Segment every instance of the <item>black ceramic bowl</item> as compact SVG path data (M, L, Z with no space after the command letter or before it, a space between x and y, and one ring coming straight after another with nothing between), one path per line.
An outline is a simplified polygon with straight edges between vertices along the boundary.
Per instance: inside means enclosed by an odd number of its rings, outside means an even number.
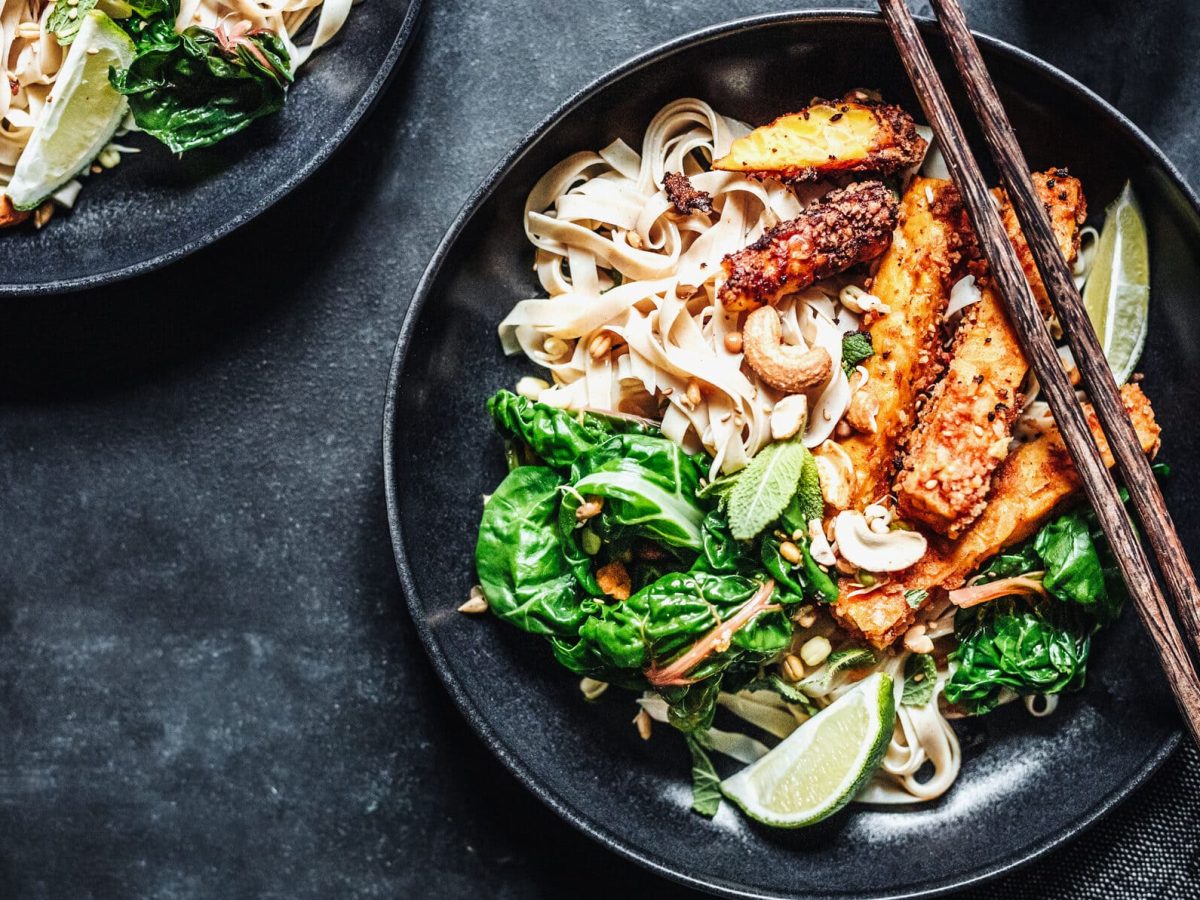
M602 147L618 135L638 147L643 127L665 101L694 94L728 115L758 124L817 95L836 95L854 86L876 87L911 110L919 110L883 23L861 13L764 17L705 31L640 57L596 82L544 123L488 178L450 230L419 285L399 338L385 412L385 465L392 537L407 600L424 644L457 705L490 747L526 785L564 818L619 853L683 882L731 896L892 897L935 893L996 875L1029 860L1079 832L1145 780L1179 740L1176 712L1148 641L1132 610L1097 640L1086 690L1065 698L1055 716L1035 720L1017 704L960 728L966 760L958 783L941 801L904 811L856 806L815 828L788 833L760 828L726 805L712 822L690 812L689 758L682 739L663 728L644 743L631 727L632 697L614 688L595 705L582 702L575 679L554 663L545 644L496 621L456 613L474 581L473 548L483 495L505 474L501 446L483 411L487 396L532 371L531 363L502 356L495 327L517 297L533 296L532 253L522 231L522 206L527 190L545 170L571 152ZM1131 177L1149 222L1153 269L1151 338L1144 362L1146 384L1164 428L1164 459L1177 459L1184 474L1170 480L1167 495L1187 546L1198 546L1200 523L1186 460L1200 398L1200 323L1193 300L1200 277L1200 217L1195 199L1166 159L1122 116L1075 81L1014 48L983 39L984 52L1033 166L1066 165L1083 180L1096 217ZM935 29L923 26L950 85L948 60Z
M357 5L333 43L319 51L300 72L281 113L259 120L237 135L211 148L189 152L180 159L148 135L131 135L120 142L143 149L112 170L88 179L73 211L60 213L40 232L27 225L0 233L0 295L47 293L93 287L155 269L215 241L262 213L310 176L348 136L379 94L412 38L421 6L420 0L369 0Z

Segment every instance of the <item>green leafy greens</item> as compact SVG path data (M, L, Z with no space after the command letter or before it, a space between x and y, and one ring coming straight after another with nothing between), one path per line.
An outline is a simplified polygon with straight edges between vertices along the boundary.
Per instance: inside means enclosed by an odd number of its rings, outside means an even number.
M481 585L493 613L523 630L536 634L567 636L574 635L589 609L577 599L577 584L556 530L560 480L551 469L529 466L513 470L500 485L485 506L476 546L476 563Z
M558 469L567 469L582 455L619 433L657 434L657 429L636 421L590 413L572 413L530 400L502 389L489 399L487 408L496 428L515 449L510 458L524 464L542 464Z
M1027 604L1017 597L1006 597L957 613L956 630L960 643L954 654L957 665L945 688L946 698L976 714L988 712L999 704L1005 688L1019 695L1052 694L1081 687L1084 682L1093 625L1076 609L1050 601Z
M136 35L138 54L128 68L111 72L112 85L129 99L130 109L138 126L178 153L214 144L244 129L256 119L282 109L292 78L289 53L279 36L271 31L214 30L193 26L177 33L163 28L146 28Z
M63 47L72 43L87 12L96 8L106 13L133 39L137 53L128 68L109 71L113 87L128 98L130 109L138 126L178 153L212 145L244 129L252 121L282 109L292 77L290 53L279 35L267 29L253 29L245 22L227 28L224 21L214 29L195 26L176 31L180 0L81 0L73 5L61 1L54 6L47 24Z

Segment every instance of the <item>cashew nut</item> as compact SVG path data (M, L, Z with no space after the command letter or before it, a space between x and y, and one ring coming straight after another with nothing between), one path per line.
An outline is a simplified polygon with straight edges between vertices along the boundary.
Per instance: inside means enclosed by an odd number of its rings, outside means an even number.
M927 549L927 540L919 532L902 530L888 531L882 534L871 530L862 512L848 510L839 513L835 520L834 527L839 553L844 559L861 569L870 572L893 572L907 569L923 557Z
M782 344L782 328L778 314L773 307L761 307L748 315L743 330L743 349L746 361L754 372L768 385L789 394L800 393L828 381L832 370L832 360L828 352L822 347L807 348Z
M856 476L851 459L844 449L834 441L826 440L813 451L823 499L827 504L835 509L842 510L849 506L856 483Z
M878 433L877 415L881 406L878 400L872 393L860 388L854 394L845 414L845 420L855 429L861 433L868 434Z
M792 394L781 399L773 408L770 417L770 423L772 439L778 441L790 438L799 432L804 426L807 416L807 397L802 394Z

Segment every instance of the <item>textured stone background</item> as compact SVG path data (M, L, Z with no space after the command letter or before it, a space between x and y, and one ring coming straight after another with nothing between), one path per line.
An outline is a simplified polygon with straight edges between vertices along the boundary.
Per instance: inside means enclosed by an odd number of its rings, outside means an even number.
M745 0L582 2L428 0L426 21L411 54L373 115L318 177L249 229L165 272L98 293L0 303L0 897L524 897L683 895L573 833L522 791L460 722L423 655L403 608L386 533L379 445L382 394L395 333L423 264L464 199L506 150L560 101L629 55L693 28L785 6ZM1198 6L1185 0L1130 5L1116 0L976 0L967 4L973 26L1047 58L1098 91L1143 126L1194 183L1200 183ZM1089 835L1001 885L1005 895L1046 897L1195 896L1200 875L1198 758L1190 748L1176 755L1146 789Z

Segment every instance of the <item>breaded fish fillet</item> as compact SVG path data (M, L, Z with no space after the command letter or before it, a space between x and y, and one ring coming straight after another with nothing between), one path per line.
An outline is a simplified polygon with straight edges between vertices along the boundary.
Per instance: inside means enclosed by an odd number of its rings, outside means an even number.
M916 431L909 440L907 454L894 489L903 517L916 520L953 539L983 511L995 467L1006 457L1013 424L1023 402L1017 393L1029 368L1001 300L983 265L978 275L982 298L966 309L955 336L949 367L922 410ZM1033 174L1035 186L1050 215L1058 245L1069 263L1078 252L1079 226L1086 218L1086 204L1078 181L1061 170ZM1048 310L1045 290L1013 211L1001 192L996 195L1004 204L1003 217L1010 240Z
M874 433L856 433L838 442L849 456L857 476L851 505L862 507L888 492L898 446L914 424L916 398L933 383L940 371L940 326L946 308L952 273L959 264L960 237L965 219L957 191L949 181L916 178L901 201L900 222L892 244L883 257L870 289L888 308L885 314L872 313L866 323L876 353L863 363L869 378L856 397L856 402L866 401L873 411Z
M852 596L845 586L833 610L837 620L846 628L881 648L890 644L910 627L923 601L922 595L909 592L958 588L991 557L1028 539L1079 492L1081 484L1059 431L1053 428L1037 438L1018 447L996 471L991 497L981 517L956 541L932 537L928 553L910 571L885 588ZM1160 430L1149 401L1137 384L1123 386L1122 396L1144 451L1151 455L1158 451ZM1088 422L1106 465L1110 467L1115 463L1091 406L1086 408Z
M922 161L928 144L918 133L913 119L898 105L867 102L848 97L841 101L816 101L800 111L782 116L733 141L728 154L713 162L713 169L745 172L756 176L805 181L831 174L868 171L887 174Z
M887 248L896 224L897 204L892 194L880 181L865 181L831 191L808 207L796 218L779 224L749 246L725 257L722 264L726 278L718 293L721 304L729 311L751 310L806 288L814 282L834 275L858 263L876 258Z

